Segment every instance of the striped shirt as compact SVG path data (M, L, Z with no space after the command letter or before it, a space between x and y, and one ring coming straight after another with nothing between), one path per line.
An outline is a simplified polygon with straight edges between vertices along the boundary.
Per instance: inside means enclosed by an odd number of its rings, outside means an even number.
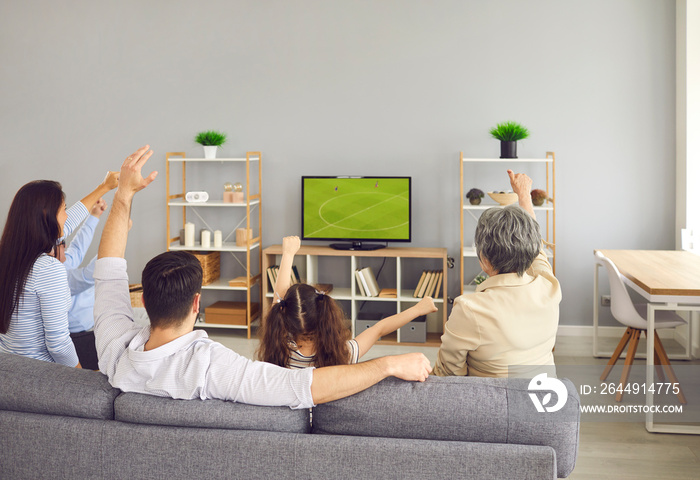
M302 369L316 366L315 365L315 354L310 356L303 355L298 349L298 347L295 342L290 342L290 345L293 349L290 355L288 368L295 369ZM355 339L347 340L348 349L350 352L350 357L349 364L354 364L359 362L359 347Z
M144 347L150 336L150 327L139 326L133 322L134 314L130 301L125 258L108 258L97 259L94 274L96 295L94 308L96 345L100 371L106 375L113 386L127 392L135 392L179 399L218 399L257 405L309 408L314 406L311 392L313 369L291 370L267 363L252 361L209 339L204 331L193 331L157 348L145 352Z
M65 267L60 261L46 254L41 254L34 263L26 281L24 290L17 307L11 318L9 328L6 334L0 334L0 352L17 354L41 360L58 363L73 367L79 363L75 348L69 335L68 322L68 313L71 303L71 299ZM79 201L67 210L67 219L64 225L64 237L69 235L83 220L89 213L87 208Z
M79 268L92 241L99 218L89 215L75 235L65 250L66 259L64 263L67 273L68 284L72 295L71 306L68 313L69 331L73 333L87 331L93 328L94 322L93 308L94 304L94 284L93 273L96 256L85 267Z

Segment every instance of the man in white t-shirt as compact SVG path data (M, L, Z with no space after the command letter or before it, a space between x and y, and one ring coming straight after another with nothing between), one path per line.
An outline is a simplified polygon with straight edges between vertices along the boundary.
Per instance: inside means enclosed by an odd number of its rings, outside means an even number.
M143 179L141 169L153 152L146 145L127 158L121 168L119 183L100 243L94 274L95 284L95 332L100 371L107 375L111 385L124 391L136 392L181 399L214 398L258 405L272 405L304 408L345 397L363 390L389 376L415 381L424 381L430 373L430 363L422 353L414 353L380 358L359 364L300 370L292 370L261 362L254 362L209 339L204 331L194 331L193 326L199 312L202 275L201 266L194 256L185 252L166 252L151 259L144 269L142 279L144 304L151 322L150 326L142 327L134 323L128 288L128 279L124 254L126 248L131 204L135 193L146 187L156 178L157 171Z

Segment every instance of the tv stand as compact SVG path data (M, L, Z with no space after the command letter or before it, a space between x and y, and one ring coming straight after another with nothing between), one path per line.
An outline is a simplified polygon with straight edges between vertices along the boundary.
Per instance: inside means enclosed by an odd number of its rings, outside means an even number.
M369 251L381 249L386 247L386 245L376 244L367 244L360 241L352 241L354 242L334 243L330 244L329 247L336 250L342 250L365 251Z
M368 303L366 311L400 312L422 300L413 296L419 278L416 274L422 269L436 269L443 271L443 282L439 296L434 302L442 312L438 314L438 321L427 324L427 343L416 343L412 345L439 347L447 318L448 305L446 300L448 294L447 283L448 276L447 249L443 248L399 247L388 247L373 251L336 250L326 246L315 246L302 244L296 254L294 263L298 268L302 281L309 284L329 283L334 284L330 296L336 300L344 302L343 308L349 316L353 334L360 333L355 331L355 322L364 304ZM387 279L395 275L395 281L381 280L380 287L395 288L396 296L379 297L363 296L357 286L356 269L376 263L387 258ZM268 276L268 268L281 262L282 246L278 244L265 248L262 253L262 270ZM263 320L269 312L273 298L272 286L268 278L262 282L263 302L262 309ZM402 340L400 331L386 336L379 343L384 345L411 344Z

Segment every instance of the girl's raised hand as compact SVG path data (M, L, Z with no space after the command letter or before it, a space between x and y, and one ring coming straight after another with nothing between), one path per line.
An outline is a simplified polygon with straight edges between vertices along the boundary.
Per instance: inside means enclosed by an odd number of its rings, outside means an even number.
M282 249L283 254L290 255L294 255L299 250L300 246L300 240L298 236L288 236L283 238Z
M419 312L419 315L424 315L435 312L438 310L434 303L433 298L429 296L425 296L416 306Z

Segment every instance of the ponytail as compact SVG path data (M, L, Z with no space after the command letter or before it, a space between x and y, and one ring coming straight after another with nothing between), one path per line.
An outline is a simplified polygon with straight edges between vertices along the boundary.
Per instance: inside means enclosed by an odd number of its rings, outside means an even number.
M256 359L277 365L283 367L288 367L291 350L289 343L291 338L289 330L287 327L286 302L283 301L276 304L272 305L267 317L261 326L260 333L260 342L256 352Z
M316 302L317 331L315 337L315 367L321 367L339 365L348 365L350 353L348 349L347 341L351 335L345 324L345 316L336 301L324 293L316 292L315 304Z

